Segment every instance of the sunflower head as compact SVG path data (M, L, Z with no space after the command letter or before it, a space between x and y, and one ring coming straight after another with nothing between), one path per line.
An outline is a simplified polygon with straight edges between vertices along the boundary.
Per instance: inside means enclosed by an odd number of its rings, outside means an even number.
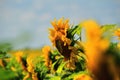
M51 23L53 27L54 28L51 28L49 29L50 33L50 37L49 35L51 42L53 43L53 47L54 45L58 50L65 58L67 61L69 59L71 50L70 51L68 47L70 46L71 42L71 40L67 37L67 33L70 26L69 24L69 20L67 19L62 18L57 21L56 19L53 21Z
M24 51L18 51L14 54L15 56L17 61L20 63L22 62L23 52Z
M45 59L45 65L48 67L50 67L50 61L51 63L50 56L50 46L44 46L42 49L43 54Z
M69 20L67 19L62 18L57 21L56 19L53 21L51 23L53 27L54 28L50 28L49 30L50 32L50 36L49 37L51 41L53 44L53 46L56 46L56 41L59 40L65 43L63 44L65 45L67 45L65 44L70 45L70 41L71 43L70 39L67 38L67 31L69 28Z

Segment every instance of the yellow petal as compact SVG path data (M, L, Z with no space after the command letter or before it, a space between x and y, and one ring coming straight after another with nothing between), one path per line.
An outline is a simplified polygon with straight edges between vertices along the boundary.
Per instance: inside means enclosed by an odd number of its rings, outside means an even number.
M57 25L59 25L57 26L61 28L63 24L63 18L59 19Z

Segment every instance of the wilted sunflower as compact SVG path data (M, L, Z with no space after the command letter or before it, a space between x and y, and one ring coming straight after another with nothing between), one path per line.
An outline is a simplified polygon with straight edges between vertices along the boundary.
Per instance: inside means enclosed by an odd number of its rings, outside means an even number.
M70 51L69 47L71 43L71 41L68 37L67 39L67 31L69 28L69 22L68 24L69 20L68 19L64 20L64 18L60 18L62 19L59 19L57 22L56 19L53 21L51 23L54 28L52 30L51 28L49 29L50 33L50 37L49 35L51 42L53 43L53 47L54 45L58 50L65 58L65 60L68 60L70 58L70 54L71 50Z
M67 31L69 28L69 20L68 19L64 20L64 18L60 18L62 19L59 19L57 22L56 19L53 21L51 23L54 28L54 29L49 28L51 29L49 29L50 33L50 37L49 35L51 41L55 47L57 44L56 45L57 40L58 40L62 41L64 44L65 45L70 45L70 41L71 43L70 39L69 39L65 36L67 36Z
M74 46L71 46L72 40L73 39L68 38L68 30L70 30L71 29L69 24L69 20L67 19L62 18L57 21L56 19L53 21L51 23L54 28L53 29L49 29L50 31L50 36L49 36L52 43L53 43L53 47L54 45L60 53L60 54L64 56L64 60L69 62L68 63L67 65L66 63L66 67L73 70L75 69L75 63L77 60L76 55L77 51L78 50L72 47Z

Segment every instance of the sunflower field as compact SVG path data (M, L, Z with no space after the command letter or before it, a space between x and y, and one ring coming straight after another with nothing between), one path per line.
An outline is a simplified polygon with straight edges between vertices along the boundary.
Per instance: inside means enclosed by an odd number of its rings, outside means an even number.
M58 20L54 19L54 20L50 22L53 27L49 29L49 38L52 44L52 46L46 45L39 49L29 49L15 50L11 50L8 44L6 48L6 45L0 45L0 80L120 80L120 29L117 25L113 24L99 25L96 21L92 20L88 20L81 22L80 23L76 25L72 25L69 23L69 19L62 18ZM116 38L116 42L112 40Z

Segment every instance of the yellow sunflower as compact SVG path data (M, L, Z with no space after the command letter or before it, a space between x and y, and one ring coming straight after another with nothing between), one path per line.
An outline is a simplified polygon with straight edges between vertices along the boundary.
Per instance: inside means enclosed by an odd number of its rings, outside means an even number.
M32 80L38 80L37 75L37 73L35 71L33 61L35 57L35 56L30 55L27 59L27 70L29 73L30 74L26 75L26 79L27 78L31 77L28 75L31 74L32 76ZM34 58L33 59L33 57L34 57Z
M42 49L43 54L45 59L45 64L49 69L51 66L52 61L50 59L50 46L44 46Z
M81 24L83 27L84 29L85 27L86 33L86 39L87 39L84 44L85 52L85 53L87 57L87 66L89 70L93 72L97 71L97 70L99 66L99 62L101 61L104 51L108 48L109 44L109 41L103 38L102 37L102 32L100 26L93 20L90 20L86 21Z
M14 53L15 56L17 61L19 62L17 63L21 63L22 62L23 52L24 51L18 51Z
M53 21L51 23L54 28L55 29L50 28L49 30L50 32L50 36L49 37L54 46L56 46L56 41L58 40L62 40L60 41L64 42L64 45L67 45L65 44L70 45L70 41L71 43L70 39L67 38L67 31L69 28L69 20L68 19L64 20L64 18L62 18L57 21L56 19Z
M49 35L51 42L53 43L53 47L54 45L58 50L64 57L65 60L69 60L71 51L69 48L70 44L71 44L71 40L68 38L67 37L67 30L69 29L70 25L69 26L69 21L67 18L66 20L63 18L62 18L57 21L56 19L53 21L51 23L54 28L52 29L53 28L49 29L50 33L50 37Z

